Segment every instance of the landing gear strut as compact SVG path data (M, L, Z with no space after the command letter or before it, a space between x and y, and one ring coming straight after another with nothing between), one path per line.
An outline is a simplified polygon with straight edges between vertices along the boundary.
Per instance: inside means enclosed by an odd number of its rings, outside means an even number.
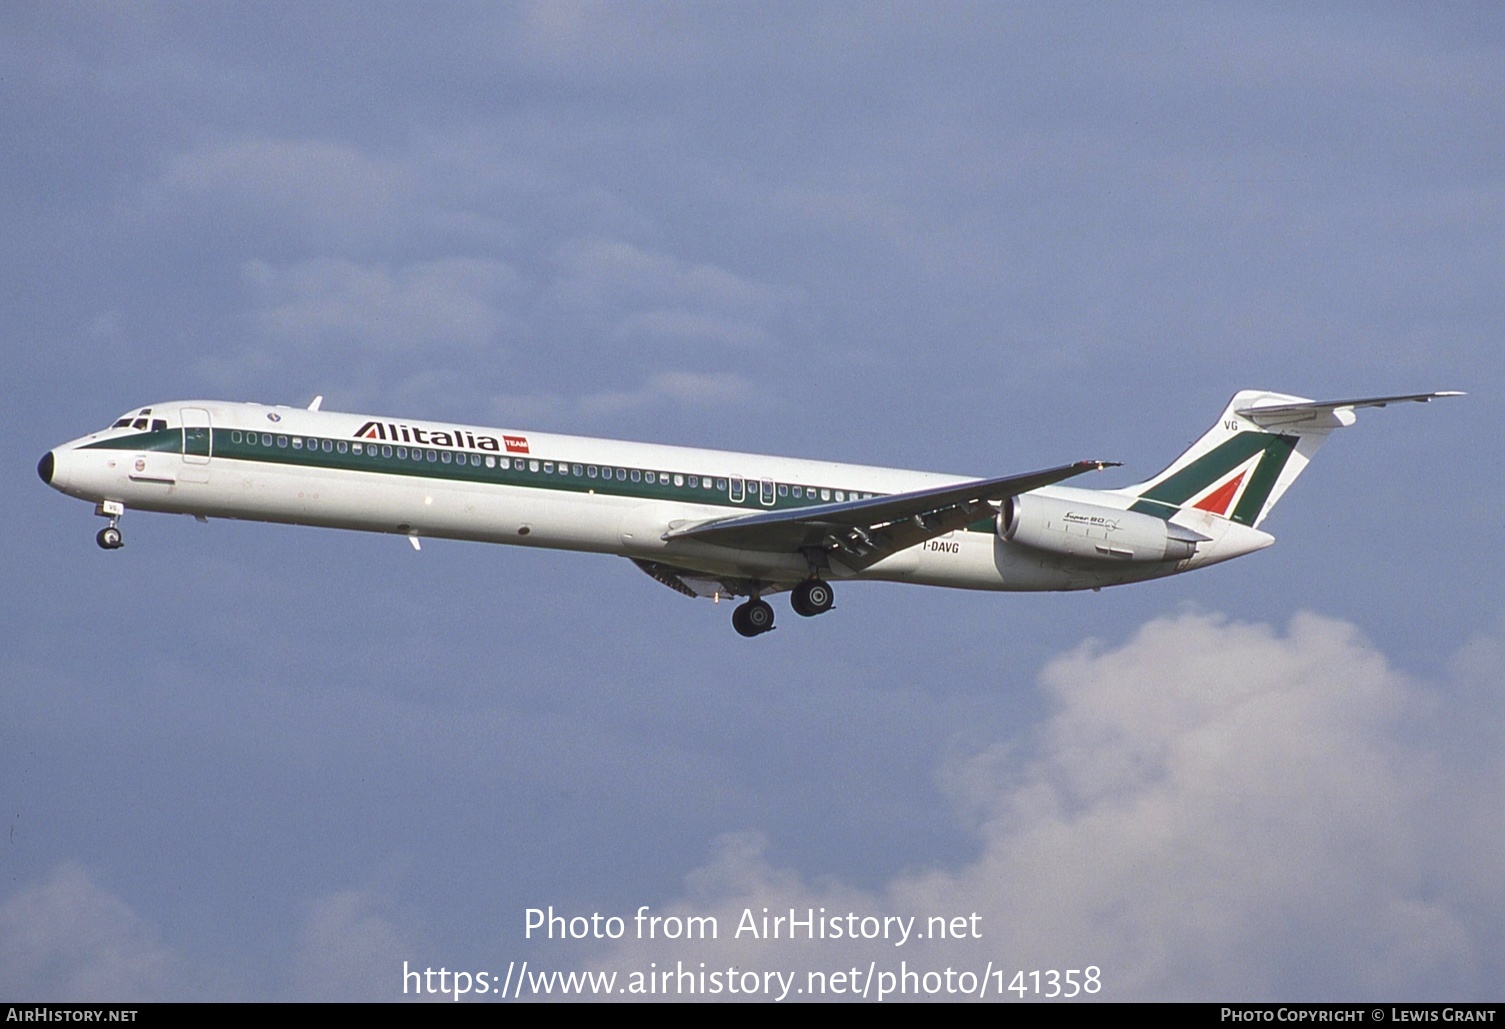
M834 602L834 594L830 585L823 580L816 578L801 582L791 591L791 606L796 613L805 617L812 617L830 611Z
M96 515L110 519L107 527L100 530L96 536L96 542L102 549L111 550L118 549L123 546L123 537L118 525L119 518L124 512L124 505L118 502L107 501L99 503L96 507Z
M737 632L745 637L752 637L770 631L774 628L774 610L768 603L758 598L754 598L734 609L732 617L733 626Z

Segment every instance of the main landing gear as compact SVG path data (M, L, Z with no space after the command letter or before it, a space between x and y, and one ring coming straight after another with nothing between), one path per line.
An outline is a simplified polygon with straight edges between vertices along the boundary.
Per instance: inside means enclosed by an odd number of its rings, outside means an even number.
M109 550L120 549L123 545L123 537L118 525L119 520L124 511L124 505L118 502L107 501L99 503L96 507L96 515L110 519L107 527L100 530L96 536L96 542L102 549Z
M774 628L774 610L767 602L757 598L753 598L733 610L732 623L736 631L745 637L752 637L770 631Z
M800 583L791 591L791 606L796 613L805 617L811 617L825 613L831 609L834 603L834 593L829 584L820 579L810 579Z
M799 583L791 592L791 606L796 613L804 617L812 617L830 611L834 602L834 594L830 585L823 580L816 578ZM732 623L737 632L745 637L752 637L771 631L774 627L774 610L765 600L754 597L733 610Z

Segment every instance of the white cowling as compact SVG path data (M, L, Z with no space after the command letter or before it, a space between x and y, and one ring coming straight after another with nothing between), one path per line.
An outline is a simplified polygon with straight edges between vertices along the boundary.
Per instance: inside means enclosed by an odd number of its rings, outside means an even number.
M1028 493L1005 500L996 519L998 536L1011 543L1059 555L1099 561L1168 562L1189 559L1206 537L1153 516Z

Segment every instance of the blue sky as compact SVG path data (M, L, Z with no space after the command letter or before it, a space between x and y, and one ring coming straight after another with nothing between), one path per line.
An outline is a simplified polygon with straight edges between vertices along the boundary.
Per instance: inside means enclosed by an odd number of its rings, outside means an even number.
M1502 102L1501 12L1494 6L981 5L107 5L21 3L0 10L0 215L6 406L0 748L0 994L39 999L397 999L402 963L502 972L509 961L624 971L678 959L796 970L895 957L867 946L541 942L523 938L524 911L736 913L745 907L831 906L888 915L981 911L986 936L916 954L930 964L1101 965L1108 999L1498 999L1505 980L1501 548ZM1458 388L1469 398L1369 412L1332 440L1267 523L1276 547L1195 576L1084 595L992 596L878 585L843 587L835 613L746 642L717 607L663 590L623 560L330 532L130 514L124 551L99 552L92 513L35 480L42 452L151 401L206 396L324 407L989 475L1091 457L1124 461L1118 484L1148 477L1204 430L1237 388L1330 397Z

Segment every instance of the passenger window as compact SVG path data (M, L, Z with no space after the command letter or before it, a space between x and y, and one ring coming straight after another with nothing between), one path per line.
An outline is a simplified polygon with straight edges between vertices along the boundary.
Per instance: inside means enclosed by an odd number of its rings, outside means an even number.
M452 457L449 451L443 451L440 456L442 463L447 464L451 463Z
M272 444L272 438L270 434L263 434L261 437L261 445L269 448Z
M648 471L644 473L645 481L650 484L654 484L656 481L656 474L652 471Z
M826 488L822 488L820 491L820 499L823 501L829 501L831 498L830 490Z
M288 444L288 437L284 435L279 435L277 438L277 446L280 448L286 448Z
M574 464L572 467L572 472L575 477L580 477L583 473L582 465Z
M630 473L631 480L634 482L640 482L642 475L641 470L637 469L632 469Z
M432 450L428 450L426 453L427 462L433 463L437 462L438 458L436 451Z
M673 477L673 484L677 487L684 487L684 476L676 473Z
M789 488L787 484L781 484L778 485L778 494L782 497L788 496Z
M293 437L291 442L294 449L301 449L303 444L301 437Z

